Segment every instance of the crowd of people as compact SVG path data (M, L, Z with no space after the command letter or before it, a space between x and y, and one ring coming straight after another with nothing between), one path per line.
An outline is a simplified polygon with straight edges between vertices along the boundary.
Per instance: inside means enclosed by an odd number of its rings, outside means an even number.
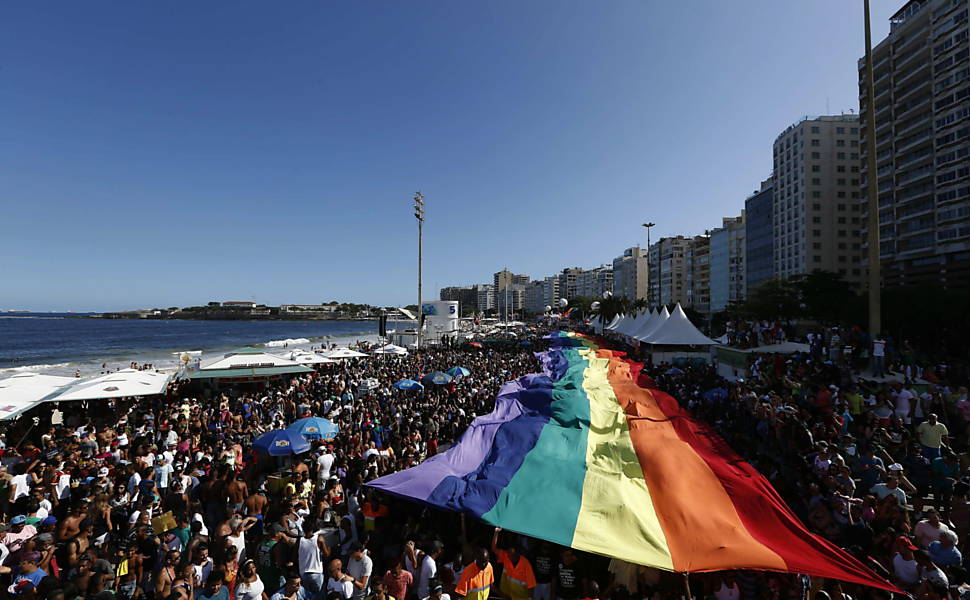
M316 373L264 383L203 390L188 381L174 383L165 397L65 406L23 419L0 440L0 582L0 593L30 600L371 600L487 600L490 594L513 600L672 599L685 596L681 576L583 553L494 529L470 519L379 494L364 484L382 475L413 466L453 444L475 417L491 412L500 385L540 368L534 352L542 349L541 330L524 337L490 345L435 348L406 356L386 355L322 365ZM656 383L713 425L737 451L768 476L811 530L850 550L903 589L927 600L970 598L963 559L970 539L970 482L966 474L970 404L966 390L943 379L922 391L908 382L890 386L862 382L850 364L811 352L784 357L759 355L748 379L726 382L707 367L688 367L668 376L669 364L645 367ZM691 577L695 595L721 600L886 598L883 591L783 574L741 571ZM335 439L314 441L310 453L274 459L255 451L251 442L259 435L308 415L329 417L340 429ZM471 373L446 384L398 391L393 382L461 365Z
M754 355L745 377L732 382L719 377L712 366L684 367L680 375L660 364L647 369L657 385L687 405L696 417L707 421L739 454L765 474L805 524L817 534L850 551L879 574L918 598L970 598L970 582L964 557L970 549L970 457L967 451L970 428L970 403L964 381L957 372L941 365L919 371L934 383L916 378L903 362L894 362L890 378L864 370L845 353L846 332L835 329L810 336L806 353ZM747 571L735 574L741 589L773 588L776 576ZM826 598L848 593L841 584L800 581L804 592L824 593ZM871 594L873 590L859 590L854 593Z

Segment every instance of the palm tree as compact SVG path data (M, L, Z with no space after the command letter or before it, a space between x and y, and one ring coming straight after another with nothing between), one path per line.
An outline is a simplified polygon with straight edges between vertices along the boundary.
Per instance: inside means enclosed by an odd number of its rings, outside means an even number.
M622 296L611 296L600 301L598 313L602 319L605 325L610 323L617 315L624 314L630 311L630 304L628 299Z

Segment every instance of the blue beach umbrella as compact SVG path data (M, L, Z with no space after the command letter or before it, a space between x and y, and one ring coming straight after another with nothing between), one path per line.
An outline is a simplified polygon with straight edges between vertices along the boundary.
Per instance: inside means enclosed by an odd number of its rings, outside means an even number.
M254 448L271 456L283 456L300 454L309 451L311 447L309 442L297 432L283 429L278 429L267 432L256 438L253 442Z
M425 375L421 380L424 384L445 385L453 381L453 377L446 373L437 371Z
M470 370L466 368L458 366L456 366L449 369L445 372L453 377L461 377L470 375Z
M400 390L423 389L424 387L420 382L410 379L403 379L391 385Z
M676 367L673 367L665 372L666 375L680 375L684 374L684 371Z
M728 391L722 388L715 388L710 390L709 390L703 394L703 397L711 401L720 401L725 400L728 396Z
M308 440L321 439L326 440L333 439L337 434L339 430L338 426L331 421L327 419L319 417L307 417L299 419L285 428L289 431L295 431Z

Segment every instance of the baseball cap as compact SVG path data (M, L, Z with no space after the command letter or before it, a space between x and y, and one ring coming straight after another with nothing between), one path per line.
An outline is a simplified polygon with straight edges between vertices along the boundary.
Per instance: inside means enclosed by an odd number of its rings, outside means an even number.
M905 536L901 536L896 539L897 543L913 551L919 550L913 543L909 537Z
M48 516L41 521L40 526L49 526L56 525L58 521L55 516Z
M10 521L11 525L25 524L26 520L26 516L24 515L15 515Z

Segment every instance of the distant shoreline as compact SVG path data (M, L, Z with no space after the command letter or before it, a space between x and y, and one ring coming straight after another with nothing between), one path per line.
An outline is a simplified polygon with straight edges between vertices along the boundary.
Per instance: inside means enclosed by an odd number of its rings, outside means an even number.
M342 317L285 315L235 315L230 313L217 315L191 314L177 314L160 316L150 315L143 316L137 313L130 314L126 313L105 313L90 315L68 315L63 318L122 320L195 320L218 321L357 321L364 322L377 320L378 316L364 317ZM394 322L409 321L406 319L394 318Z

